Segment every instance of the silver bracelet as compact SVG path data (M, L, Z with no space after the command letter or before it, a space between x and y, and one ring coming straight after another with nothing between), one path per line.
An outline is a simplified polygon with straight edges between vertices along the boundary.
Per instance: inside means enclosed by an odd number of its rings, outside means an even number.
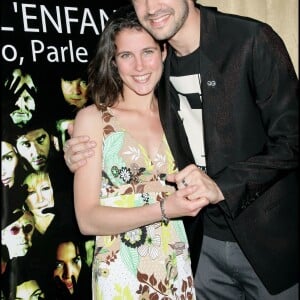
M169 219L166 215L165 210L165 200L164 198L160 200L160 205L162 218L162 222L164 225L168 225L169 221Z

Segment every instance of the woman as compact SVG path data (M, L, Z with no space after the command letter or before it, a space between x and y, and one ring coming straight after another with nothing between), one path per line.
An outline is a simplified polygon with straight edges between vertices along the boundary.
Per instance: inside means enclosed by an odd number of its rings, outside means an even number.
M8 186L9 188L13 187L13 186L15 182L15 171L17 167L19 159L18 158L17 152L14 146L10 143L6 141L1 141L1 179L2 183L4 186Z
M96 54L89 67L89 82L87 90L88 96L96 103L83 109L76 115L73 136L86 135L99 142L96 148L96 155L75 173L74 183L75 211L80 230L85 235L96 235L96 241L93 265L93 299L112 299L116 297L132 299L195 299L193 282L186 236L182 221L176 218L183 216L195 216L203 205L203 200L194 199L195 186L188 186L176 191L172 186L165 183L166 174L177 172L172 155L167 143L160 121L155 90L163 70L163 62L166 56L165 50L141 27L131 6L120 10L112 16L100 38ZM170 175L168 179L174 181Z
M30 173L25 179L23 184L27 189L27 196L25 202L34 217L35 223L35 227L40 234L44 234L52 222L55 216L53 208L55 203L52 184L48 173L39 171L35 173Z
M5 128L2 128L1 133L1 178L2 186L9 190L17 190L20 186L24 179L25 173L22 164L22 159L19 154L16 148L16 140L14 132L15 132L12 124L7 121Z
M78 240L74 238L69 239L66 237L59 242L58 242L56 246L55 257L55 263L53 271L53 275L54 279L55 279L58 299L67 299L66 295L70 296L73 295L75 299L90 299L91 297L90 292L91 288L89 283L90 279L90 270L86 262L86 251L84 246L84 242Z

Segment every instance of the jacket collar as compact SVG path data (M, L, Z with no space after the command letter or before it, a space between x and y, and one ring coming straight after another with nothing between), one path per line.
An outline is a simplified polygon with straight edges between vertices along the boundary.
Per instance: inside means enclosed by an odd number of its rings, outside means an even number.
M223 41L219 38L219 34L217 28L216 18L217 8L213 7L205 7L201 5L196 5L200 9L201 21L200 46L201 51L200 52L200 57L201 63L203 67L200 69L212 72L216 74L220 73L220 68L218 64L219 61L222 56L223 43ZM201 76L205 76L204 72Z

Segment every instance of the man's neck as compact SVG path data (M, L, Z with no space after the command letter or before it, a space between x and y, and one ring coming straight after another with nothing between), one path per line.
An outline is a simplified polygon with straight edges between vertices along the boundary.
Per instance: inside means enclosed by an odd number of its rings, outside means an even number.
M174 50L177 56L185 56L195 51L200 45L200 10L191 3L189 10L189 15L181 29L170 39L168 41L171 46Z

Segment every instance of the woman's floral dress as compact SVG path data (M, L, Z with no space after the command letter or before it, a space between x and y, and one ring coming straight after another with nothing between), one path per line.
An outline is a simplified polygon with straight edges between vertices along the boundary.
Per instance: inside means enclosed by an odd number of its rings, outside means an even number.
M117 300L152 299L196 299L194 291L194 285L190 263L188 244L182 220L171 220L167 226L159 222L123 233L110 236L97 236L93 264L93 299ZM122 129L113 113L108 109L102 113L104 133L103 144L103 157L102 186L100 200L101 205L116 207L135 207L147 205L158 201L173 191L173 187L166 185L164 181L165 174L175 172L174 160L164 136L155 158L151 160L145 150L129 133Z

